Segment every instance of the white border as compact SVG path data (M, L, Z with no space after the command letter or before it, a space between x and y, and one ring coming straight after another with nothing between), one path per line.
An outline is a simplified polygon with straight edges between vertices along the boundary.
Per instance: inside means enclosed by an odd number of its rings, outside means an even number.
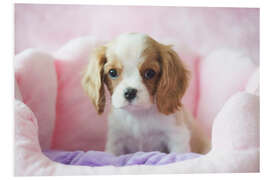
M143 5L164 6L187 6L216 7L260 7L262 1L248 0L181 0L129 0L76 0L25 0L14 0L15 3L25 3L46 4L86 4L107 5Z
M1 24L0 43L1 56L0 63L1 73L0 77L1 87L0 96L1 128L0 132L1 144L1 160L0 167L1 177L8 177L13 179L14 172L13 153L14 126L13 119L13 96L14 88L13 84L14 80L13 74L14 38L14 3L56 4L85 4L108 5L143 5L166 6L219 7L257 7L261 8L260 12L261 18L261 33L260 35L261 45L260 49L261 53L260 60L261 68L261 149L261 173L257 174L240 174L196 175L166 175L166 178L164 175L138 176L107 176L75 177L80 179L99 178L103 179L107 178L114 179L124 179L151 178L160 179L167 178L174 179L185 178L215 179L220 178L229 179L233 178L237 179L242 178L248 179L263 178L267 179L270 171L269 165L270 157L269 140L270 124L269 126L270 117L269 119L270 106L269 102L270 98L269 94L270 90L270 59L269 55L270 47L269 42L270 40L269 35L270 31L269 24L270 10L266 4L270 2L266 0L185 0L183 1L177 0L98 0L33 0L16 0L12 1L2 2L0 8L0 20ZM52 179L56 178L73 179L73 177L45 177ZM21 179L28 179L27 177Z
M0 10L0 21L2 25L0 32L0 63L0 87L0 109L1 115L0 144L1 158L0 169L2 176L9 176L13 174L13 168L14 170L13 161L14 153L13 149L14 135L13 100L14 84L13 86L14 78L13 62L14 46L14 24L13 22L14 16L12 5L11 3L1 3Z

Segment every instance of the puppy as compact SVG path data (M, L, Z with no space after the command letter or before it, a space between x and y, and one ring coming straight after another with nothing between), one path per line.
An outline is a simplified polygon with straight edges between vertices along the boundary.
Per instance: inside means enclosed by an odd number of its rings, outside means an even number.
M106 151L118 155L137 152L138 151L154 151L184 153L191 151L199 153L207 153L210 147L208 139L204 136L192 117L181 104L181 100L188 86L189 73L175 51L170 46L164 45L156 41L147 35L138 33L130 33L121 35L107 44L97 48L91 55L90 62L85 72L82 80L82 84L93 104L99 114L103 113L105 105L105 84L111 96L111 109L109 115L108 122L109 126L106 147Z

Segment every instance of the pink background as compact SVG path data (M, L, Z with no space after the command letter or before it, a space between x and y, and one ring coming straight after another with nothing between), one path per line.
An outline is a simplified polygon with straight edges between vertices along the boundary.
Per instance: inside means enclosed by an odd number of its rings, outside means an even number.
M108 40L122 33L129 32L143 32L148 34L157 39L176 45L184 46L202 55L204 55L214 48L222 47L241 48L247 51L253 57L254 61L258 63L259 51L259 9L245 8L191 8L177 7L131 6L105 6L83 5L47 5L15 4L15 54L27 48L39 48L54 51L69 40L82 36L90 35L102 40Z

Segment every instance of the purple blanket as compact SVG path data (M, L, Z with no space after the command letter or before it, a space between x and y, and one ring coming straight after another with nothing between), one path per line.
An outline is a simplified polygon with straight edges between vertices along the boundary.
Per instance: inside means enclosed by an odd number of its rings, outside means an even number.
M100 166L111 165L116 166L139 165L143 164L146 165L160 165L172 163L200 157L201 155L193 153L179 154L173 153L167 154L155 151L153 152L139 152L132 154L117 156L104 152L98 151L87 151L89 152L78 151L70 152L66 151L48 150L43 152L48 158L52 160L60 163L72 165L95 166Z

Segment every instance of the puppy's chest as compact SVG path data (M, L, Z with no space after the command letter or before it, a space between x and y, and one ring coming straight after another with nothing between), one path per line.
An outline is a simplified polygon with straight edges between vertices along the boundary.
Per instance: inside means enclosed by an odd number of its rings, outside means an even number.
M133 152L142 151L146 152L151 151L159 151L168 152L167 147L168 135L166 131L161 129L148 129L148 132L146 129L140 128L136 130L135 131L132 127L130 132L127 132L127 137L125 140L126 147L128 152L132 153Z
M119 134L123 142L126 146L126 150L130 153L140 151L145 151L143 152L152 151L160 151L167 152L167 145L169 133L172 131L173 127L172 121L170 117L164 116L147 115L143 116L143 115L139 116L125 115L118 119Z

